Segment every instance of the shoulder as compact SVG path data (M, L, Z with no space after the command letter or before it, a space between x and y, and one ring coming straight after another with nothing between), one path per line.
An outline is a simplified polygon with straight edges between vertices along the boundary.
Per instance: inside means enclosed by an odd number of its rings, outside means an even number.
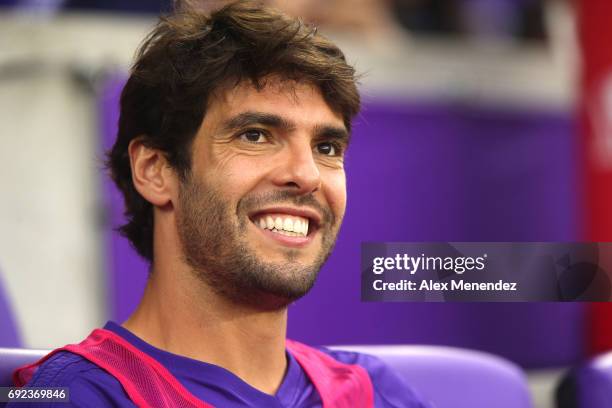
M366 370L372 382L374 390L376 407L411 408L429 408L430 406L425 400L414 391L409 384L381 359L372 355L350 351L335 350L322 347L317 349L322 351L341 363L360 366Z
M66 351L60 351L50 357L42 363L26 387L64 387L68 388L70 403L65 406L82 407L135 407L124 391L122 386L115 378L99 367L80 356ZM18 408L26 408L27 404L19 403ZM37 407L44 406L41 404L33 404Z

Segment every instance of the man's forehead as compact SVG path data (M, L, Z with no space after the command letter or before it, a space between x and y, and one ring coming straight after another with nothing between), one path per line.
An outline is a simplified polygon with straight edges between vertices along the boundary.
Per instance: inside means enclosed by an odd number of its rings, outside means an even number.
M318 86L307 81L302 81L280 77L281 76L271 75L260 79L255 83L249 79L245 79L237 82L233 81L227 83L220 86L215 90L213 98L220 102L228 102L234 99L265 94L271 94L296 98L297 93L304 93L315 94L321 96L320 90Z
M341 114L333 110L325 100L321 91L318 86L304 81L299 81L274 77L262 79L256 86L252 81L247 80L220 87L213 95L208 104L208 113L214 113L218 118L231 116L245 111L262 110L268 110L278 113L297 114L303 116L304 110L308 110L309 115L318 114L319 119L336 122L338 126L344 125Z

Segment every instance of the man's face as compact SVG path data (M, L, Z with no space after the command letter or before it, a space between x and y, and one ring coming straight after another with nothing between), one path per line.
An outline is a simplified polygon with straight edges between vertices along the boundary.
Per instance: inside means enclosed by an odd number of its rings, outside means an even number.
M343 157L348 141L348 134L341 116L332 111L317 88L301 83L270 80L260 91L246 82L217 96L212 100L192 146L192 170L182 184L177 207L177 227L186 261L196 274L214 290L233 301L269 308L283 307L306 293L312 286L319 270L332 249L345 211L346 191Z

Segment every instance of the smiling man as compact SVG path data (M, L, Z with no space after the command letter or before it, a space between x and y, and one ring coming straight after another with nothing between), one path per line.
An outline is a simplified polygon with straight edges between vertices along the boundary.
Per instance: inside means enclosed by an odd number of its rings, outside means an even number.
M360 107L354 72L339 49L310 27L254 2L233 3L209 15L187 10L162 20L143 44L122 95L118 139L108 157L113 176L124 195L128 222L121 230L140 254L151 262L151 271L142 301L130 318L121 325L111 322L79 344L56 350L40 362L17 372L18 382L30 386L69 387L72 406L257 407L423 407L406 384L376 358L354 353L315 349L286 339L287 306L307 293L332 249L345 212L346 192L343 158L349 142L351 122Z
M343 216L346 199L343 154L348 142L348 132L341 115L331 110L318 87L310 83L270 74L261 79L260 90L247 80L214 96L191 147L191 168L184 181L173 180L172 194L164 191L162 197L149 197L151 202L161 199L156 205L163 206L169 201L177 203L175 211L169 214L163 234L177 244L172 259L183 258L182 265L196 275L214 295L233 304L279 311L306 293L311 287L321 266L330 252ZM131 145L135 164L143 163L143 175L152 164L150 157L157 154L138 142ZM150 182L144 175L142 182L143 191ZM139 322L137 313L127 324ZM171 253L164 249L164 257Z

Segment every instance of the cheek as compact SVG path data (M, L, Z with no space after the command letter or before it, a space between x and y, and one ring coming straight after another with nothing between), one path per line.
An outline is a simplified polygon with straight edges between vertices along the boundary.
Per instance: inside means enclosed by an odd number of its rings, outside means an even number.
M225 193L227 197L234 200L238 199L251 190L261 177L261 173L263 166L251 157L244 155L237 154L233 152L221 156L208 168L208 172L206 176L213 184L219 186L221 190Z
M346 191L346 180L344 171L336 171L325 175L324 192L328 203L332 211L335 215L338 221L341 221L345 212L347 196Z

